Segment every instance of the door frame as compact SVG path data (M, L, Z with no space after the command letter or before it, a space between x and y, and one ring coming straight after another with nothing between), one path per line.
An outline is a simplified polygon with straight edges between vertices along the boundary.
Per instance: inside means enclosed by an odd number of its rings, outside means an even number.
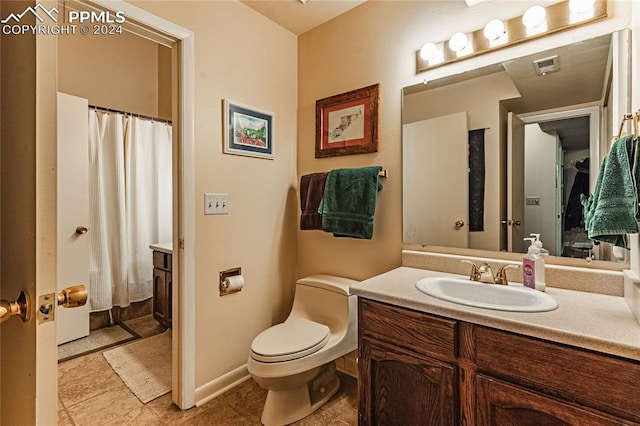
M590 158L599 160L590 162L589 179L590 192L594 192L596 180L599 172L599 167L601 155L601 145L600 141L603 136L601 132L602 127L601 117L603 116L602 107L597 105L583 107L571 108L572 107L560 111L535 113L533 114L520 116L521 120L526 124L530 124L589 116L589 150ZM556 250L561 243L558 243L558 239L562 240L561 231L560 235L556 235ZM556 169L558 166L558 158L556 158ZM561 222L562 218L556 218L556 220ZM562 250L555 255L559 256Z
M600 159L600 144L598 143L601 137L601 107L594 104L594 106L583 107L568 109L560 111L535 113L530 115L525 114L518 117L526 124L528 124L589 116L589 142L590 158ZM599 161L591 161L590 166L590 190L593 191L595 187L595 181L599 171Z
M173 82L172 86L173 150L174 154L173 167L173 298L172 303L179 308L173 311L172 356L172 401L183 410L195 406L195 207L194 202L195 196L194 78L195 66L194 33L187 29L128 3L123 0L88 0L89 5L100 9L125 12L129 31L172 49Z

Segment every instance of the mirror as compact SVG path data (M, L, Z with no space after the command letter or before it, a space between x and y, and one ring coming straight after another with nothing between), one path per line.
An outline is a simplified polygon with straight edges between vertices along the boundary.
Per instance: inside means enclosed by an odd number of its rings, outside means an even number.
M588 239L583 227L580 193L588 194L594 190L601 159L607 152L613 134L618 131L613 112L629 107L628 87L618 83L629 78L623 64L630 64L630 58L621 58L612 46L614 38L628 39L630 30L618 32L459 74L403 88L402 128L403 152L403 243L495 251L525 252L528 245L523 239L533 233L539 233L546 249L555 256L624 261L629 254L624 250L617 251Z

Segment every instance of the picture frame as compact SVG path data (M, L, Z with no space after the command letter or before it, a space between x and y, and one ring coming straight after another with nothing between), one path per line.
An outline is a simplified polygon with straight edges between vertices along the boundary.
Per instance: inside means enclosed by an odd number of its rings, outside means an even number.
M273 135L274 113L248 106L225 98L223 107L224 115L223 153L230 154L261 158L266 159L274 159L274 142Z
M376 84L316 101L316 137L315 158L378 152L378 118L379 84Z

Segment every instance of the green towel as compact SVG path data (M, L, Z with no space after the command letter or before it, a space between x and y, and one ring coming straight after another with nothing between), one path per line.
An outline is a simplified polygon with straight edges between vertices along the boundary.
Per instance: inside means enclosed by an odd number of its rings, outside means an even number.
M617 140L612 147L610 153L605 158L601 166L594 193L587 199L583 199L585 225L589 238L628 249L627 233L638 233L638 191L635 178L637 167L635 146L637 142L633 140L633 136L626 136Z
M377 193L382 187L379 182L378 172L383 168L379 166L354 169L338 169L330 171L327 176L323 199L318 210L322 215L322 229L326 232L331 232L336 236L343 236L366 239L371 239L373 235L373 230Z

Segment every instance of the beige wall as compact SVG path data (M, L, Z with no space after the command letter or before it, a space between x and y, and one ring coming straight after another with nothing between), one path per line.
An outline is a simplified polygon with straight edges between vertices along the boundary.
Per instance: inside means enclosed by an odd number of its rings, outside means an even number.
M192 1L153 2L139 1L135 5L193 31L195 42L195 201L196 220L195 271L196 282L183 285L195 285L196 388L201 388L246 363L252 339L261 331L276 322L282 321L290 308L295 283L296 255L296 169L297 41L295 36L241 3L234 1ZM222 100L226 98L274 113L274 160L222 154ZM218 290L218 271L241 266L246 285L241 292L220 298ZM203 195L206 191L229 193L229 216L204 216ZM205 392L197 391L196 400Z
M631 1L609 1L608 19L599 23L550 36L415 75L415 53L425 42L446 40L453 31L477 30L494 17L508 18L519 15L536 2L528 1L502 1L498 11L492 1L468 9L463 1L369 1L337 18L300 36L298 43L299 66L298 129L298 175L341 167L355 167L376 164L386 167L390 174L380 195L376 213L374 237L372 241L337 239L317 231L298 231L298 275L318 272L340 274L357 279L367 278L400 265L400 252L402 248L401 199L401 91L402 87L520 56L627 27L630 21ZM315 100L369 85L380 82L380 148L379 153L318 159L314 159Z
M71 35L58 37L59 54L58 59L58 91L89 99L89 104L171 120L171 62L170 50L155 43L127 32L120 35Z

